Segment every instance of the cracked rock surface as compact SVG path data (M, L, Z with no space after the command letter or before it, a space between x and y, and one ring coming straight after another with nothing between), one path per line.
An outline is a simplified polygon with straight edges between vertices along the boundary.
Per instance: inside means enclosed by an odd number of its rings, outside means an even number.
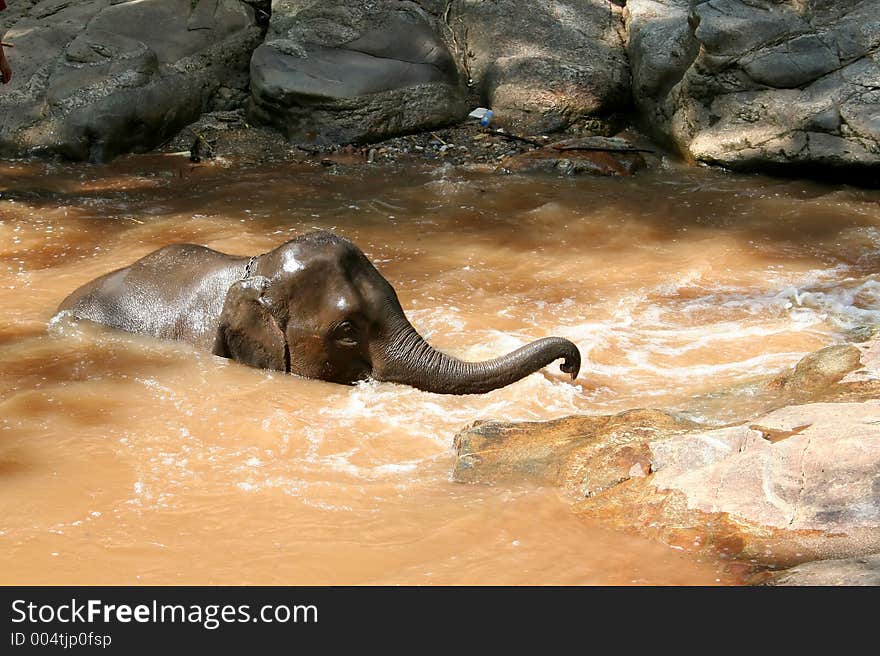
M709 513L726 513L748 524L797 531L817 530L831 533L880 527L880 497L876 493L880 484L880 400L862 403L819 403L781 408L742 426L694 433L685 437L651 444L655 474L651 482L655 488L680 492L686 497L687 507Z
M643 122L693 160L740 169L762 169L787 166L852 168L878 170L880 161L880 5L871 0L630 0L627 4L628 49L633 68L633 94Z
M124 152L151 150L199 117L223 91L247 86L247 61L260 36L251 7L236 0L45 0L34 3L21 3L3 38L16 44L10 55L16 76L0 95L0 155L35 153L59 154L70 159L104 161Z

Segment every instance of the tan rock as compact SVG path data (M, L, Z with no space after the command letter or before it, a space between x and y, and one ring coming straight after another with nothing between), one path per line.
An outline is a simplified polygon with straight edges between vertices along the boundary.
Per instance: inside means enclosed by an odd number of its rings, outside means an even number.
M664 412L653 410L634 410L611 416L575 416L547 422L480 422L465 429L455 437L454 448L457 456L453 474L454 481L492 484L504 481L530 481L543 485L561 485L568 489L583 489L593 493L628 478L631 469L638 464L646 474L650 466L644 444L649 440L680 432L693 425Z
M593 436L592 440L575 445L567 455L560 472L559 483L566 493L575 498L583 498L597 494L631 478L641 478L653 472L652 455L649 444L658 443L694 428L694 424L665 412L654 410L631 410L615 416Z
M684 414L696 416L723 416L732 423L746 420L758 412L765 413L777 408L819 401L830 402L859 402L880 397L880 340L874 339L862 344L833 345L809 354L800 360L793 370L776 376L754 380L722 390L718 390L692 399L684 409ZM752 409L748 415L731 412L732 408Z
M675 545L693 548L709 547L735 557L776 565L826 557L859 554L880 548L880 412L880 401L861 403L822 403L782 408L743 426L711 431L698 431L651 444L653 476L621 484L576 505L575 511L586 517L599 517L657 537Z
M806 392L819 390L839 382L849 373L861 367L861 351L855 346L847 344L831 346L810 354L803 358L797 365L794 372L785 380L784 387L787 391Z
M791 374L776 379L767 386L768 399L772 401L772 391L777 390L779 394L775 403L776 407L788 404L804 403L814 401L837 402L860 402L880 397L880 340L876 337L862 344L835 345L807 355L798 364Z
M512 423L486 422L466 429L456 437L455 480L474 483L525 481L559 487L578 501L573 505L576 514L659 539L677 547L720 553L728 557L783 568L810 560L846 557L880 551L880 399L875 398L880 387L880 345L870 341L862 346L832 346L802 358L792 373L754 387L766 395L764 407L779 407L750 420L719 428L706 428L659 410L633 410L613 416L570 417L550 422Z

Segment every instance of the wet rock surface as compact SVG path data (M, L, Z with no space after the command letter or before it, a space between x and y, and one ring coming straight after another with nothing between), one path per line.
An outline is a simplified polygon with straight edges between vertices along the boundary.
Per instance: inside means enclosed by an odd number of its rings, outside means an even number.
M59 154L68 158L101 161L129 151L141 152L153 149L210 108L214 99L242 95L247 84L247 61L260 36L251 8L235 0L141 0L128 2L43 0L30 6L11 26L4 39L15 43L12 57L16 76L0 96L0 152L7 154L40 153Z
M627 5L628 50L633 69L633 95L644 122L694 160L736 168L811 167L821 166L875 170L880 164L880 126L875 109L880 92L880 7L869 0L846 0L842 2L804 2L760 0L747 3L730 0L696 3L685 0L631 0Z
M641 466L646 473L650 466L642 447L646 440L679 432L689 427L689 423L658 410L635 410L612 416L575 416L548 422L519 423L481 422L460 432L453 443L457 458L452 479L461 482L494 483L525 478L540 484L584 488L597 491L627 478L635 466ZM596 466L588 472L584 467L584 462L596 459Z
M807 355L791 370L772 377L766 377L734 387L709 393L694 398L677 410L687 417L695 418L719 416L732 423L747 421L751 417L731 412L728 408L742 405L743 399L749 399L749 405L757 412L769 412L784 406L817 402L859 402L880 398L880 342L873 338L863 343L833 345Z
M277 132L267 127L251 124L247 119L243 110L237 110L209 112L201 116L198 121L190 124L162 146L160 151L190 156L194 144L201 139L207 144L218 161L232 160L247 164L261 164L291 160L306 154L298 151L280 137Z
M651 445L655 474L646 486L683 494L686 510L667 504L658 507L658 520L666 519L669 525L677 525L677 517L695 512L724 516L738 525L744 555L776 562L798 557L796 553L855 552L880 542L880 496L876 494L880 481L880 403L873 401L857 404L813 404L782 408L742 426L701 432ZM765 545L766 532L788 532L796 546ZM643 489L647 497L655 492Z
M579 175L583 174L613 176L630 176L647 166L641 151L622 138L592 137L566 140L520 154L505 158L499 166L507 172L527 172L538 171L563 173L567 175Z
M492 484L520 480L560 487L576 501L572 509L579 515L658 538L676 547L720 553L727 557L775 567L792 565L814 559L860 555L879 550L880 538L880 401L874 387L864 387L878 378L878 340L858 346L843 345L826 348L805 357L790 374L780 377L767 389L796 390L796 396L775 397L781 407L742 423L714 428L701 426L677 415L656 411L632 411L611 417L572 417L551 422L515 424L486 422L464 430L454 439L457 460L452 478L461 482ZM786 406L780 399L810 397L835 398L836 402L812 402ZM842 401L860 395L858 401Z

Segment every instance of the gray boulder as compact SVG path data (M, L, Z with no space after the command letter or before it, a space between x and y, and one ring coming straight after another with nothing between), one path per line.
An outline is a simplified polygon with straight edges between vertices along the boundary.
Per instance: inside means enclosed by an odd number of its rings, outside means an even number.
M367 3L353 3L340 0L275 0L267 40L255 51L251 62L252 118L276 126L293 141L327 143L368 141L456 122L466 115L465 89L452 53L450 35L439 18L415 2L386 0Z
M34 5L38 4L39 0L17 0L7 5L6 10L0 11L0 33L3 33L23 17L27 15L30 10Z
M633 68L633 93L644 124L694 160L741 169L792 167L880 168L880 114L875 110L880 99L880 5L870 0L754 0L748 3L737 0L630 0L627 4L628 49Z
M0 93L0 153L11 155L30 153L59 154L67 158L103 161L125 152L151 150L200 116L223 87L247 86L247 59L260 38L251 7L236 0L84 0L44 0L33 5L12 25L4 38L16 44L10 54L15 76L11 84Z
M657 118L666 119L659 104L681 80L699 52L699 45L688 22L690 0L629 0L625 12L627 35L627 49L632 69L632 92L634 104L644 115L647 123Z
M782 586L880 586L880 553L848 559L833 559L806 563L793 568L776 573L763 583L763 585Z
M481 103L495 111L497 124L517 132L536 133L562 129L583 116L606 114L627 107L630 101L629 69L624 42L622 15L620 8L604 0L536 0L532 2L520 2L516 0L454 0L446 16L464 55L463 64Z

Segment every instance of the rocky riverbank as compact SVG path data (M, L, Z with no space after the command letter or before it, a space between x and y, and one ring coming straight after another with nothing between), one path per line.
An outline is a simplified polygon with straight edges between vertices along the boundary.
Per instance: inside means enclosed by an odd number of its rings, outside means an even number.
M456 462L453 477L458 482L488 484L523 481L560 488L571 501L574 513L663 541L675 547L745 563L762 572L828 559L867 558L864 564L843 560L796 570L797 575L755 578L762 582L830 581L860 583L876 577L875 554L880 546L880 340L873 339L861 344L832 346L805 357L793 371L756 386L765 396L761 412L749 419L723 425L709 425L688 419L688 409L674 413L657 410L635 410L612 416L576 416L549 422L521 423L482 422L463 430L455 439ZM802 572L822 571L822 579Z
M356 144L340 158L365 145L364 160L378 161L407 151L442 160L486 164L521 153L527 143L464 140L437 130L463 124L470 109L481 104L495 111L492 127L550 144L574 136L609 136L634 125L690 160L742 169L805 171L826 176L832 169L875 180L880 161L880 128L875 109L880 93L880 10L868 0L838 2L641 0L540 0L536 2L457 0L384 0L368 3L304 0L140 0L136 2L25 0L1 16L16 76L0 95L0 153L9 156L44 154L96 161L157 148L206 113L240 112L249 126L263 125L312 153ZM578 166L552 163L549 167L572 171Z
M378 165L384 163L405 163L430 166L451 165L470 171L499 173L548 171L569 175L591 174L595 175L628 176L648 166L656 166L661 157L649 141L636 132L624 131L614 137L592 136L592 131L582 125L575 125L550 137L546 135L522 136L471 121L455 126L391 138L372 144L321 145L293 144L279 138L274 129L251 124L242 110L213 112L205 114L157 150L191 156L194 162L207 162L217 158L255 164L282 161L314 162L329 167L344 165Z

